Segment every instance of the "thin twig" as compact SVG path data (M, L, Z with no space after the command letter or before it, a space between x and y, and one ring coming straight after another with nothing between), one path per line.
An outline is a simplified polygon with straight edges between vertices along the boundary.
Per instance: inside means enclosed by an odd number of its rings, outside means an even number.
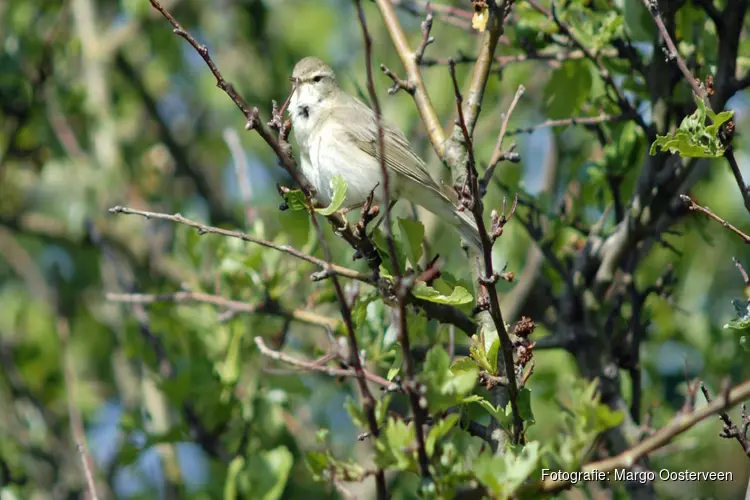
M486 282L482 284L489 297L489 304L490 314L499 337L506 375L508 379L507 388L513 416L513 441L517 443L522 440L523 428L523 421L518 410L517 399L518 392L513 354L513 347L500 309L497 291L494 284L500 278L493 272L492 251L493 242L487 231L483 219L483 209L473 151L473 143L464 118L462 103L463 99L457 81L455 71L455 64L450 64L449 68L454 88L458 117L458 125L462 131L468 155L468 170L467 181L471 194L471 200L469 204L475 219L482 243L482 254L484 266L484 276L479 279Z
M58 335L61 345L63 369L71 433L82 464L86 486L86 490L89 500L99 500L93 475L94 463L87 448L83 420L77 405L75 363L69 346L70 328L67 319L59 318L57 322Z
M675 417L670 423L636 445L629 449L615 456L583 465L579 471L584 473L594 471L605 472L610 472L616 469L627 469L644 457L667 444L674 438L690 429L702 421L714 415L727 410L750 397L750 381L746 381L726 392L708 404L687 414L681 414ZM530 492L541 493L550 493L562 490L571 484L570 480L555 480L548 478L540 483L523 489Z
M256 345L262 354L267 357L305 370L324 373L330 376L337 377L357 377L355 370L329 366L323 363L318 362L314 362L298 359L281 352L270 349L265 343L262 337L256 336L254 340ZM385 388L390 388L393 384L386 379L364 369L364 375L366 379Z
M659 11L657 0L642 0L644 5L649 11L655 22L663 40L667 47L668 51L668 57L676 62L679 69L691 87L694 93L708 105L708 96L705 89L700 83L692 74L688 68L686 63L679 53L669 34L666 26Z
M530 133L545 128L573 126L581 125L585 126L596 125L604 123L609 123L627 120L629 118L626 114L610 115L601 113L597 116L585 117L573 117L564 119L552 120L547 120L541 123L531 126L514 129L507 132L508 136Z
M394 46L406 71L408 81L414 89L412 95L430 141L439 158L443 159L445 151L445 135L437 114L427 93L414 53L410 48L404 31L401 25L391 0L376 0L379 9ZM433 9L437 11L437 7L433 5Z
M507 112L503 113L501 126L495 148L481 182L481 186L488 186L497 165L504 157L503 142L506 135L508 124L513 113L518 103L525 92L525 87L520 84L509 107Z
M750 425L750 419L748 416L746 407L743 403L742 408L742 428L738 427L729 416L727 412L723 411L718 413L724 425L720 436L729 439L735 438L741 446L745 454L750 458L750 440L748 436L748 428ZM705 385L701 382L700 387L707 402L711 403L712 399Z
M410 349L410 341L407 328L407 318L406 301L414 280L405 280L402 275L392 231L391 210L387 207L385 216L386 230L386 239L395 277L398 312L398 330L399 338L403 353L403 362L405 369L405 385L411 405L414 420L420 471L423 478L430 478L429 461L427 454L424 432L424 426L426 409L420 405L421 396L418 389L413 360ZM372 41L367 27L366 18L360 0L355 0L364 39L367 76L367 86L375 114L378 131L379 160L384 190L384 205L390 208L390 180L385 155L385 140L380 107L374 85L372 70ZM430 36L427 29L424 36ZM420 47L423 52L425 47Z
M150 219L156 219L165 220L195 228L202 234L216 234L239 239L244 241L261 245L293 256L316 265L327 272L322 278L333 274L365 282L371 282L371 276L345 267L333 264L295 249L287 245L281 245L237 231L228 230L203 224L184 217L178 213L173 215L162 213L139 210L118 206L109 209L110 213L138 215Z
M708 207L702 206L697 203L689 196L682 194L680 198L688 207L692 211L698 211L703 213L726 228L733 232L742 238L745 243L750 243L750 236L745 233L722 218L711 211Z
M271 314L286 318L291 318L309 324L333 329L337 328L340 321L303 310L284 311L275 301L267 300L259 304L254 304L225 298L220 296L198 292L180 291L175 293L159 294L127 293L106 293L106 299L113 302L148 304L163 302L181 303L192 302L211 304L223 308L232 313L263 314Z

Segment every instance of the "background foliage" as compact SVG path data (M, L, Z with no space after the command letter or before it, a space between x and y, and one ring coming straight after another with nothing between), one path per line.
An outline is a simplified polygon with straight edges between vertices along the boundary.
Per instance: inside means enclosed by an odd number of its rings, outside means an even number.
M12 0L0 4L0 375L0 481L4 498L79 498L87 489L79 444L86 443L100 498L314 498L374 496L374 467L384 467L393 498L484 492L500 498L540 479L541 468L576 470L581 464L620 452L671 421L693 394L686 381L699 376L711 394L719 395L726 377L735 385L750 377L750 364L737 332L722 327L738 316L731 300L744 301L743 279L731 259L750 263L743 239L674 199L686 192L747 233L748 213L714 130L700 117L677 129L696 109L690 86L663 50L652 16L640 1L559 1L552 16L549 2L516 1L496 51L473 141L481 174L493 153L501 121L520 84L526 88L510 119L505 147L514 142L521 161L499 163L485 200L488 212L519 192L519 208L494 247L495 268L515 273L514 283L498 282L504 319L513 326L523 315L535 321L534 370L518 400L527 429L525 451L484 440L475 426L509 428L511 419L478 372L498 376L497 351L481 344L470 362L468 335L412 307L406 321L432 423L425 431L434 484L420 480L407 397L372 386L382 431L378 440L357 435L369 431L353 378L306 370L262 356L255 338L297 360L346 359L347 345L331 280L310 280L318 267L275 250L165 222L109 214L114 205L181 215L321 256L320 243L304 211L280 211L275 184L294 185L257 133L243 133L244 118L216 85L202 59L145 0L44 2ZM163 3L200 42L206 43L223 74L268 119L272 99L282 103L290 91L288 77L296 60L312 54L331 62L344 89L368 101L362 37L355 6L349 1L175 0ZM748 45L745 0L659 1L659 8L680 51L695 76L714 75L713 111L734 110L734 155L747 177ZM732 471L734 482L656 483L647 487L615 482L584 485L561 495L603 497L606 488L623 498L633 496L741 498L748 484L749 461L736 441L717 437L722 424L711 418L649 456L650 470ZM454 234L425 212L415 224L411 207L401 206L394 233L413 268L440 253L442 278L421 295L471 314L475 295L471 270ZM422 74L438 115L448 131L457 106L446 60L456 57L458 82L467 87L482 35L471 29L472 3L435 6L434 39L422 62ZM403 378L394 312L370 285L343 279L367 371L389 381ZM452 179L433 151L409 93L385 94L392 81L378 71L374 79L384 116L402 128L437 178ZM574 275L585 254L632 219L635 226L620 265L604 285L593 278L602 261ZM365 1L375 63L406 75L376 6ZM421 2L397 1L399 17L413 49L420 43ZM351 262L353 250L320 218L336 263L368 272L363 261ZM660 149L709 157L666 168L677 156L648 154L656 135L675 134ZM614 84L654 134L651 138L615 97ZM607 375L599 394L590 380Z

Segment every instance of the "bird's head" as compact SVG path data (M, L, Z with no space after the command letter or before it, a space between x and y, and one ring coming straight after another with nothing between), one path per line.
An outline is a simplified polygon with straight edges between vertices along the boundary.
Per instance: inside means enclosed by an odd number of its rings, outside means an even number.
M321 59L314 57L306 57L296 64L290 79L294 85L295 89L290 104L293 118L299 117L307 118L310 112L310 108L325 106L329 100L335 93L338 88L338 84L333 70Z

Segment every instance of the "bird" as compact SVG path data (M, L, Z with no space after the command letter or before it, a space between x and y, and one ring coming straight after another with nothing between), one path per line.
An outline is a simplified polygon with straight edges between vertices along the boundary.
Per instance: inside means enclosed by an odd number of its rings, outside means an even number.
M293 130L300 154L300 167L303 175L316 191L317 200L327 205L331 203L333 196L332 180L340 174L347 184L344 208L353 209L361 207L372 192L376 203L384 203L384 182L380 160L378 121L375 112L365 104L341 88L331 67L318 57L304 57L295 66L290 79L294 85L288 108ZM432 178L424 163L412 149L407 139L399 129L383 118L379 122L383 132L386 169L388 173L389 200L406 200L421 206L452 226L474 249L481 249L481 239L475 220L469 212L459 209L455 200L457 196L446 187Z

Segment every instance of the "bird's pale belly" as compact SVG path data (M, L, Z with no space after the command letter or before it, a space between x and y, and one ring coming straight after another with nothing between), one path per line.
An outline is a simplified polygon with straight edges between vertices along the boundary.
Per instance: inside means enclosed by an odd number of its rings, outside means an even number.
M349 208L362 206L374 188L376 204L382 202L384 193L381 170L376 162L371 161L369 157L363 159L360 151L346 158L338 155L322 154L318 156L318 165L314 166L311 161L303 166L303 172L316 189L318 193L317 199L324 204L328 204L332 201L333 192L332 181L336 175L341 175L347 184L344 206ZM395 197L396 179L390 179L392 197Z

